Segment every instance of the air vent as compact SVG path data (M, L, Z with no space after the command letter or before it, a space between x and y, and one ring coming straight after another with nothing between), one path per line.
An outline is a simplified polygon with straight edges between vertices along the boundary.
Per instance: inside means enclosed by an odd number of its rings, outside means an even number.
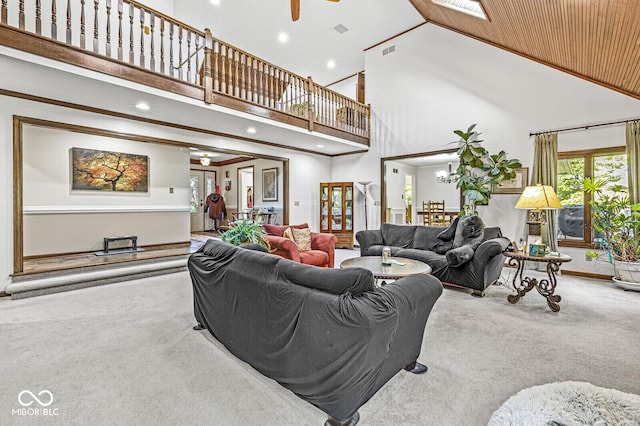
M393 45L387 48L383 49L383 56L391 53L395 51L395 45Z
M333 28L339 33L342 34L348 31L348 27L347 29L343 24L339 24Z

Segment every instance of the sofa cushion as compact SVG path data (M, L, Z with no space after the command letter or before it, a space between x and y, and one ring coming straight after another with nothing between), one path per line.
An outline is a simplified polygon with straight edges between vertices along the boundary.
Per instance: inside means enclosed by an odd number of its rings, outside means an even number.
M305 264L319 266L324 266L328 265L329 261L329 255L327 252L319 250L308 250L299 252L301 262Z
M498 227L485 227L484 230L484 234L483 241L485 241L496 238L502 237L501 229Z
M265 224L264 223L263 228L267 234L273 235L277 236L282 237L284 232L287 228L295 228L300 229L305 228L309 228L309 225L306 223L298 225L287 225L281 226L277 225Z
M371 271L363 268L329 269L321 268L317 268L307 265L281 259L277 266L278 273L284 279L299 285L324 291L334 294L342 294L348 292L355 296L359 296L364 292L374 290L374 279Z
M400 249L396 252L395 256L408 258L420 261L427 264L434 270L438 270L443 267L447 266L447 261L445 255L439 254L435 252L427 250L415 249Z
M404 248L412 247L416 226L397 225L386 223L381 223L381 232L383 239L385 245L390 246Z
M311 250L311 230L308 228L300 228L302 229L294 228L290 228L293 234L294 241L300 251L306 251Z
M426 226L416 226L416 228L412 245L412 248L416 249L429 250L433 251L438 241L437 236L442 230L442 227Z
M484 224L482 220L479 216L465 216L460 218L456 228L453 244L454 248L458 248L463 246L470 245L474 249L483 241L484 235Z

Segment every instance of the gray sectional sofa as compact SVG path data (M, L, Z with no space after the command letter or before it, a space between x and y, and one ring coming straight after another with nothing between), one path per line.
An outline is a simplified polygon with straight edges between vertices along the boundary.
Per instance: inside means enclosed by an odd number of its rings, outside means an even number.
M361 256L381 256L383 246L390 246L392 256L404 257L421 261L430 265L432 269L432 274L445 284L472 289L472 295L483 296L485 290L499 278L506 258L502 253L506 250L510 243L509 239L502 236L500 228L496 227L482 227L482 234L478 242L477 248L469 249L470 259L462 262L454 256L442 250L447 242L437 237L450 228L433 226L412 226L383 223L379 230L365 230L357 232L356 238L360 246ZM460 249L451 247L456 250Z
M331 425L354 425L358 419L358 409L365 403L388 381L403 369L416 373L426 371L415 363L421 351L426 323L433 306L442 293L442 285L435 277L425 274L412 275L382 287L375 287L372 272L362 268L331 269L302 264L271 254L234 246L211 239L197 252L190 256L188 264L193 286L194 312L198 325L195 329L205 328L234 355L329 415Z

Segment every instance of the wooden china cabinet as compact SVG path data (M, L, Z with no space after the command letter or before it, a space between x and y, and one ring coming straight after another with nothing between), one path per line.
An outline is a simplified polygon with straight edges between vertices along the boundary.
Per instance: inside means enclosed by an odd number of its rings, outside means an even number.
M331 182L320 184L320 231L324 233L333 233L338 239L336 247L353 249L353 221L354 199L354 189L353 182Z

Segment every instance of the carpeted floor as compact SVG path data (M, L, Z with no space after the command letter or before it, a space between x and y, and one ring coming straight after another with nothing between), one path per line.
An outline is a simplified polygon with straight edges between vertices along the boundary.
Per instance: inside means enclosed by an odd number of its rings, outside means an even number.
M236 359L206 333L193 331L191 288L187 272L20 300L0 299L0 425L58 424L171 425L322 425L326 415ZM361 408L361 425L485 425L496 408L521 389L552 382L579 381L640 395L640 326L640 294L617 289L609 282L563 276L559 278L560 312L552 313L541 296L531 292L513 306L505 300L512 290L504 286L491 286L485 299L473 298L465 291L446 289L429 319L420 360L431 369L419 377L402 371ZM25 389L35 394L48 389L53 397L48 417L20 416L18 396ZM358 252L339 250L337 262ZM22 403L32 401L30 394L22 394Z

